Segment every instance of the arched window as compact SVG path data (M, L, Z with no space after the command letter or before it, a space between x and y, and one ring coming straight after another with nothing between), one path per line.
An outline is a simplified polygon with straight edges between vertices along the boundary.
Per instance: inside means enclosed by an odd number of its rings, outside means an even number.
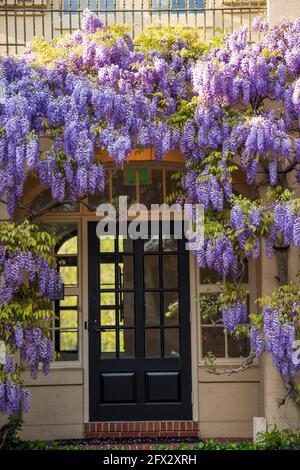
M79 329L80 319L79 319L81 291L80 290L79 262L78 223L70 222L41 222L41 230L45 230L57 237L57 243L55 247L55 254L57 261L57 265L62 277L65 288L64 290L65 294L63 300L55 300L54 305L55 317L52 324L52 338L54 343L55 361L77 361L79 358Z

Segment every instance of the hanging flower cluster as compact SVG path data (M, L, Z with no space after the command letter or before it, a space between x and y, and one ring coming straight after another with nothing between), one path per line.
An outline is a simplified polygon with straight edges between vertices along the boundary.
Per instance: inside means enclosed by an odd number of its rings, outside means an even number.
M186 121L180 141L181 149L185 156L194 163L192 175L187 177L195 182L186 190L206 206L220 211L223 207L223 200L229 201L232 193L231 174L229 166L233 160L243 169L248 184L262 183L260 175L264 175L264 184L273 187L280 183L280 176L294 170L299 182L299 153L300 83L299 79L300 67L299 47L300 43L300 19L294 22L284 21L270 30L261 20L257 20L255 28L267 32L262 40L249 45L247 38L247 30L229 35L223 46L214 49L200 59L194 67L192 80L195 92L200 98L194 117ZM222 171L218 170L221 162L213 161L212 157L217 151L222 157Z
M261 239L265 237L265 246L267 258L271 258L273 254L273 245L276 245L276 241L279 236L283 236L283 241L285 245L293 244L299 248L299 241L300 233L299 229L300 211L300 200L291 199L292 194L285 190L285 201L273 201L269 199L262 201L257 200L253 202L241 197L232 199L232 209L230 215L230 225L237 235L239 247L244 250L246 255L251 256L256 260L260 254Z
M133 149L153 146L158 159L179 145L180 133L177 128L168 124L168 118L175 113L179 99L186 99L191 85L191 58L186 59L182 53L190 47L179 39L174 45L172 57L168 57L156 51L144 52L134 45L128 34L118 27L105 28L95 15L85 11L82 30L76 32L69 37L48 43L44 40L36 40L26 51L21 61L6 57L0 59L1 83L4 89L6 99L0 103L0 194L7 194L9 213L13 212L22 195L27 173L34 171L45 186L50 189L54 200L76 201L85 194L104 190L104 169L95 157L98 150L106 150L120 166ZM49 150L40 153L39 141L45 137L52 140Z
M272 258L275 247L300 246L300 199L296 197L300 180L300 52L300 20L283 22L271 29L263 22L257 19L254 29L265 33L263 40L251 44L247 43L247 30L228 36L223 45L211 51L199 60L193 70L193 86L199 100L194 115L185 122L180 143L188 164L184 189L187 194L187 199L202 203L207 210L206 226L210 224L212 228L206 231L206 239L202 250L197 253L199 267L211 267L224 276L228 275L228 268L224 258L226 247L231 246L233 250L232 260L242 253L247 257L257 259L260 255L264 243L267 257ZM295 285L283 285L274 291L272 295L261 302L261 314L251 316L250 338L252 350L259 356L265 351L270 352L275 365L282 376L294 376L300 367L294 360L295 341L300 339L299 321L300 297L299 287ZM224 326L231 332L248 322L246 297L237 274L233 284L225 287L219 299L221 307ZM239 167L246 183L252 192L252 197L235 197L231 168L233 164ZM220 211L228 207L228 217L221 226L215 223L215 215L211 216L211 210ZM219 244L224 246L217 250Z
M300 364L293 360L293 352L297 349L296 340L299 336L300 304L300 290L294 283L286 286L282 286L275 290L270 297L261 300L261 304L263 308L261 316L253 316L253 323L250 333L251 346L256 351L256 355L259 356L266 350L271 353L273 362L283 376L294 376L300 369Z
M22 411L27 412L29 409L30 403L29 398L30 394L28 389L24 388L24 386L20 385L13 380L9 379L3 382L0 382L0 413L6 414L10 416L17 415Z
M48 261L41 257L36 257L30 252L27 253L7 250L3 244L0 248L0 279L1 285L0 300L0 304L3 303L12 301L14 296L19 290L24 282L26 274L30 283L37 282L39 287L39 291L42 296L51 298L56 291L59 290L61 283L60 277L57 271L49 266Z
M25 388L22 378L22 372L28 368L32 377L36 378L39 365L41 365L44 374L48 374L53 354L53 345L49 335L49 325L53 317L53 312L45 307L45 301L52 296L55 291L61 288L61 280L55 268L55 261L51 254L55 241L49 234L40 231L38 227L26 221L18 225L5 222L0 223L0 281L1 285L0 298L0 340L4 343L5 351L1 351L4 361L0 363L0 413L15 415L29 410L29 390Z
M234 248L233 244L230 239L225 236L221 236L217 238L211 238L204 240L203 247L195 253L198 264L201 269L207 267L211 269L216 270L220 276L228 276L230 273L234 278L238 273L238 257Z
M237 326L247 323L248 312L247 303L247 293L243 287L238 287L235 285L229 284L225 284L223 288L223 292L219 295L219 301L221 305L222 316L224 327L231 332L233 332Z

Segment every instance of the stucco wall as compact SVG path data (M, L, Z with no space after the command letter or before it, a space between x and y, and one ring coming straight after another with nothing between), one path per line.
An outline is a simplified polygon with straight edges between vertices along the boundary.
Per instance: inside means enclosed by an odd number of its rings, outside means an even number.
M200 436L204 438L252 438L252 422L254 416L261 416L262 412L262 406L260 380L260 372L259 367L254 367L249 370L239 374L232 375L212 376L205 371L201 366L198 373L199 407L199 422Z
M300 17L300 4L299 0L268 0L268 17L271 24L274 24L278 22L282 19L285 18L295 19Z
M31 406L29 412L24 416L25 422L21 436L26 439L39 439L43 440L69 438L79 438L83 437L83 425L84 421L83 414L83 369L61 369L59 370L51 370L48 376L44 376L40 374L37 380L32 380L27 374L25 380L31 391Z

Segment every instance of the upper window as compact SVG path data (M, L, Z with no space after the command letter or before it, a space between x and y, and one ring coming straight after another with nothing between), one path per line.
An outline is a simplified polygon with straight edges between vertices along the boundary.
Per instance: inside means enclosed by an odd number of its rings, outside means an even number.
M112 13L116 8L116 0L83 0L79 2L79 0L64 0L64 13L81 13L84 9L88 8L89 10L107 14Z
M152 9L159 10L172 10L172 12L176 12L178 9L177 13L181 13L179 12L185 13L185 10L200 10L204 9L204 0L152 0Z

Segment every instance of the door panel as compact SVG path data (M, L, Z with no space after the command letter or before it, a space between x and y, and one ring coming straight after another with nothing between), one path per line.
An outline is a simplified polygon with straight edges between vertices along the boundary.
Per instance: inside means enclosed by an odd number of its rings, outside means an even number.
M120 236L115 239L104 237L99 240L96 234L96 222L89 222L89 321L90 417L91 421L106 420L144 420L191 419L191 386L188 254L185 250L185 240L165 239L161 236L142 240L127 240Z

